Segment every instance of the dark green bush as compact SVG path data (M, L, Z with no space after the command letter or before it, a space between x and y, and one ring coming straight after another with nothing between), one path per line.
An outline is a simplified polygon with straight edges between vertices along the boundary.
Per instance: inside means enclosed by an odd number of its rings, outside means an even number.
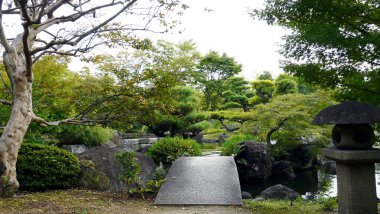
M109 129L97 126L67 126L59 133L58 137L62 143L67 144L83 144L87 146L92 147L97 146L103 143L112 138L113 134L111 129Z
M201 156L201 145L195 141L191 139L184 139L177 137L167 137L162 139L161 139L151 146L147 153L147 155L154 159L156 162L171 163L177 159L182 156Z
M71 153L65 150L52 146L37 144L23 143L20 149L17 162L17 178L20 183L20 188L26 190L38 190L57 189L76 187L79 181L80 166L77 157Z
M248 141L254 140L257 141L258 139L258 137L251 135L244 135L238 134L240 135L235 135L228 138L227 139L222 145L221 151L221 155L226 156L233 156L239 153L240 151L240 147L238 144L238 143Z

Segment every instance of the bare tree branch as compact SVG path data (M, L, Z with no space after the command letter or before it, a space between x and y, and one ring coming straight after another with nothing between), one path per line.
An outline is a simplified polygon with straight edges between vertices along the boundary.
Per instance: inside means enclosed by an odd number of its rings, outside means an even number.
M7 41L8 41L6 37L5 32L3 25L3 18L2 20L3 13L2 8L3 0L0 0L0 42L1 44L4 48L6 52L10 52L11 50L11 49Z
M13 102L11 101L0 99L0 103L4 105L9 105L9 106L13 105Z

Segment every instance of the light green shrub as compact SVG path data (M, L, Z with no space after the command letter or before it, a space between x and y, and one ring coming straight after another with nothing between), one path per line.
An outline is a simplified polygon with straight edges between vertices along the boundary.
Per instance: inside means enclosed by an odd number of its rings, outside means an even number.
M201 145L195 141L191 139L184 139L177 137L167 137L162 139L161 139L151 146L147 153L147 155L154 159L156 162L171 163L177 159L182 156L201 156Z
M66 126L57 137L61 140L60 141L66 144L83 144L90 147L97 146L103 143L112 138L113 134L113 132L111 129L105 128L98 126Z
M230 137L226 139L225 143L222 144L221 153L224 156L233 156L239 153L240 152L240 148L241 146L237 144L239 143L249 141L257 141L259 140L258 137L251 135L243 135L239 134Z

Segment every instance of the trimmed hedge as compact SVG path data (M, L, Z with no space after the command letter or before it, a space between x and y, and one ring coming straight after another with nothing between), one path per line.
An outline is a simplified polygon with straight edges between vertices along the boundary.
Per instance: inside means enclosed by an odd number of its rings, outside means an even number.
M190 139L184 139L177 137L167 137L159 140L150 147L147 153L147 155L154 159L156 162L171 163L177 159L182 156L201 156L201 145L194 140Z
M20 188L26 190L34 190L32 191L41 190L56 189L71 188L77 186L79 182L80 165L76 156L67 151L54 146L50 146L39 144L23 143L19 151L17 166L17 178L20 183Z

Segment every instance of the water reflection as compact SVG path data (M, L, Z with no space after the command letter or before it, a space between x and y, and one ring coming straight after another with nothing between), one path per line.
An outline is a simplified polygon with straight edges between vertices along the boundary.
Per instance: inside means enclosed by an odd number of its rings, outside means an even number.
M258 196L261 192L267 188L276 184L282 184L288 187L293 189L300 194L303 198L308 199L314 199L321 196L328 196L332 197L337 195L337 180L336 175L332 174L331 175L331 171L327 172L320 170L308 170L296 173L296 178L290 181L272 180L263 181L259 182L259 181L247 183L241 183L242 191L250 192L253 197ZM376 183L377 195L380 199L380 164L376 164Z

